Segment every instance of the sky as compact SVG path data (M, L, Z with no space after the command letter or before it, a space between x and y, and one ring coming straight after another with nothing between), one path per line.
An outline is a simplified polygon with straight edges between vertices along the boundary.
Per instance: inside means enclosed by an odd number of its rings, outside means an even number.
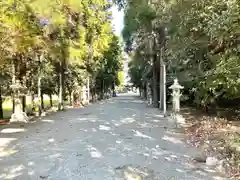
M121 39L122 37L121 32L122 32L124 25L124 13L123 11L119 11L117 7L115 6L113 6L112 9L112 15L113 17L112 24L114 28L115 32L116 35L120 36ZM129 80L128 75L128 65L127 56L125 53L126 61L124 63L124 67L125 83L124 81L125 85Z
M113 18L112 23L114 27L115 33L120 36L121 36L121 32L124 26L124 12L122 11L118 11L118 8L115 6L113 6L112 9L112 14Z

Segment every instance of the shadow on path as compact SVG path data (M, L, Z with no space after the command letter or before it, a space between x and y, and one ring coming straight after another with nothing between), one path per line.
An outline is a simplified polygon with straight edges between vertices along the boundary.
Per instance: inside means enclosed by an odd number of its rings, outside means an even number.
M0 179L11 179L24 180L28 179L79 180L91 179L94 180L113 180L117 179L138 180L153 180L157 179L161 180L174 178L181 180L199 180L216 179L220 178L211 168L198 164L194 164L191 160L191 155L195 154L196 149L187 147L184 141L184 136L174 130L171 122L167 118L163 118L158 110L149 108L144 102L135 97L127 96L121 96L94 104L82 109L70 109L66 112L62 112L50 115L38 122L22 126L18 125L3 126L0 130Z

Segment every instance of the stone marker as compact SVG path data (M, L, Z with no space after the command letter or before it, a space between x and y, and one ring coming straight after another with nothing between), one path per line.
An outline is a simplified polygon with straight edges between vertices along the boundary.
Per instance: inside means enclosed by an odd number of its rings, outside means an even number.
M183 89L184 87L180 85L179 86L178 79L174 79L174 84L169 87L169 89L172 89L172 96L173 98L172 103L173 107L172 108L174 109L172 109L174 113L178 113L180 110L180 98L181 96L180 89Z

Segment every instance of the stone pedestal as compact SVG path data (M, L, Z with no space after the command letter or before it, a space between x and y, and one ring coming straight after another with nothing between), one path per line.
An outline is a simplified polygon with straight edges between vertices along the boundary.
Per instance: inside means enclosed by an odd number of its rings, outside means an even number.
M173 110L175 112L179 112L180 110L180 95L178 94L173 94L173 102L172 100Z
M83 104L88 104L88 91L86 86L82 86L84 87L81 89L81 99Z
M25 112L23 112L23 109L21 101L21 95L20 90L21 92L24 88L25 87L21 86L20 81L16 81L16 83L12 85L11 86L12 90L13 88L15 99L14 98L15 105L14 112L11 116L10 123L26 123L28 122L28 118Z

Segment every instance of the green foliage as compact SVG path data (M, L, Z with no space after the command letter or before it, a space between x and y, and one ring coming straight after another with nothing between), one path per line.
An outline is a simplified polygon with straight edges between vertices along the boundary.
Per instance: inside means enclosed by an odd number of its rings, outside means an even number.
M133 1L128 1L125 11L124 21L124 25L125 25L122 33L124 41L126 42L126 48L131 51L132 46L139 38L143 33L145 35L152 32L151 23L151 21L156 17L156 13L148 3L148 1L144 0L131 0Z
M167 27L166 57L165 61L167 65L167 81L172 84L172 78L177 76L181 84L185 86L188 94L191 94L195 103L204 106L214 103L222 99L232 99L240 97L239 65L240 63L239 52L240 12L240 5L239 1L206 0L170 1L161 0L156 2L153 6L157 16L149 16L149 11L144 8L140 8L137 1L133 0L129 0L125 16L126 21L123 33L126 45L132 47L137 51L141 43L134 44L133 42L144 42L142 37L146 37L149 31L143 26L148 26L145 19L154 20L153 23L157 26ZM143 78L143 69L139 68L139 64L144 65L142 58L132 60L135 65L131 65L131 72L132 80L136 85L140 84L135 81L139 78ZM155 34L161 34L158 30ZM148 50L142 50L147 54ZM142 15L140 21L139 14ZM155 53L159 51L153 49Z
M139 47L134 53L132 56L132 59L129 64L129 73L131 80L131 81L135 87L141 88L145 82L146 82L150 79L148 79L149 73L150 73L152 68L149 61L148 62L142 53L141 53L142 51Z
M106 51L104 53L102 59L101 57L100 65L98 70L97 79L99 80L97 85L102 91L103 89L101 88L104 88L106 90L112 87L113 85L114 84L119 85L118 73L121 71L122 71L122 64L123 60L122 55L122 48L120 44L119 40L117 36L113 36L111 43L109 45L110 48ZM104 86L103 84L104 82Z
M117 75L122 67L121 60L122 48L117 37L113 35L113 30L111 24L111 13L109 10L112 4L107 0L65 0L61 1L53 0L8 0L0 3L0 22L1 26L0 31L0 70L6 70L6 75L0 76L11 85L11 79L20 79L22 84L27 86L28 92L37 93L37 81L41 75L41 89L42 93L51 94L57 93L60 87L60 74L64 75L64 89L69 92L86 83L87 76L90 74L92 81L92 86L97 86L97 78L101 80L107 79L108 87L117 81Z
M124 84L125 77L123 76L125 76L124 71L119 71L118 74L118 79L117 77L118 81L117 85L118 83L118 86L123 86Z

